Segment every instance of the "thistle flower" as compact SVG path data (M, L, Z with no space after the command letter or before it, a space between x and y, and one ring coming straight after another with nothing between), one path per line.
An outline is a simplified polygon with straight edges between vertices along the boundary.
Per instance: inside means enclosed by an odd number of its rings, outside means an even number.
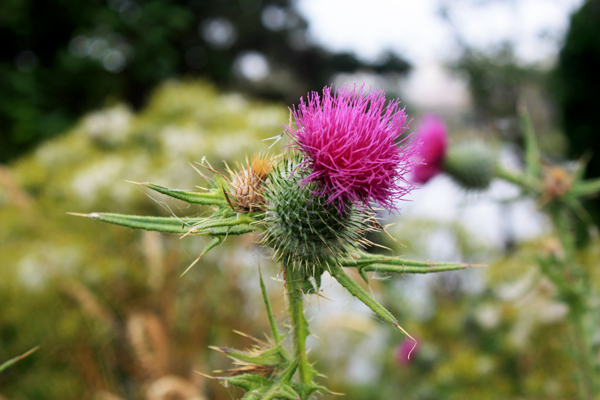
M447 151L447 130L443 121L434 115L426 115L423 119L417 131L417 136L416 141L421 143L418 153L418 159L422 161L416 164L413 169L411 180L416 183L421 184L427 183L430 179L439 174L443 171L443 164Z
M340 213L344 213L351 203L361 208L369 207L372 200L390 211L399 209L395 203L414 188L404 177L411 170L413 163L411 157L416 148L408 144L407 137L401 138L408 126L407 116L399 106L399 100L393 100L386 106L384 91L376 90L363 95L364 85L359 88L344 87L334 90L330 87L324 87L322 97L316 92L308 95L306 101L302 98L299 106L292 111L295 123L284 126L292 141L292 146L304 155L306 160L303 168L310 172L302 181L302 186L312 182L318 183L313 197L324 197L327 204L333 203Z

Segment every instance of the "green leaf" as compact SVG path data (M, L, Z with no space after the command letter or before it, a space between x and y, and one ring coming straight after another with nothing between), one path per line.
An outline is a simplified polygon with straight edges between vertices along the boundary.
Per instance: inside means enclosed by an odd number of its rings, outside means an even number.
M461 270L479 266L461 264L442 266L417 267L401 266L381 264L370 264L362 267L358 267L362 277L367 272L380 272L401 273L422 274L451 271Z
M330 266L330 272L333 277L355 297L359 299L381 318L397 328L416 343L413 337L405 330L401 327L395 317L384 307L367 293L353 280L345 273L340 265L335 264Z
M570 194L576 197L584 197L598 195L600 192L600 179L592 179L594 180L589 180L581 182L576 183L574 187L570 190Z
M191 226L203 220L198 218L184 218L162 217L144 216L128 215L112 213L101 213L79 214L70 213L73 215L86 217L103 222L128 227L134 229L139 229L169 233L184 234L188 232Z
M195 234L195 232L204 231L209 228L222 227L231 227L239 225L247 224L251 224L257 222L250 214L239 214L234 216L226 218L217 218L213 217L201 220L192 227L189 231L190 234ZM261 213L252 213L255 214L263 214Z
M397 257L392 257L362 253L359 259L340 259L332 260L328 263L339 265L343 267L356 267L364 280L368 282L367 272L372 271L400 273L421 273L419 274L467 269L480 266L470 264L451 262L435 262L408 260Z
M224 241L222 236L217 236L213 238L213 239L204 249L202 252L180 276L181 277L185 275L202 257L212 249Z
M216 236L239 235L256 231L261 229L258 225L253 223L254 219L247 215L243 215L238 219L237 217L217 219L219 218L183 218L142 216L128 215L109 213L100 213L80 214L68 213L72 215L87 217L104 222L136 229L164 232L164 233L187 234L198 236ZM201 227L196 229L197 225Z
M290 385L281 383L279 383L272 386L264 395L260 400L272 400L276 399L295 400L301 400L300 396L298 395Z
M145 182L143 183L136 183L149 188L153 190L166 195L186 202L192 204L223 206L228 206L221 189L212 190L207 193L202 193L169 188L151 183Z
M225 354L232 359L244 362L258 365L269 366L278 366L287 360L281 358L278 349L271 349L267 350L260 354L256 355L228 348L223 348L210 346L211 349L219 351Z
M331 275L345 288L355 297L361 301L385 321L395 326L398 326L398 322L394 316L378 302L365 291L352 279L344 272L341 266L337 265L331 265L330 268Z
M272 382L266 378L257 375L249 374L242 374L234 376L225 378L216 378L216 379L227 382L227 383L241 388L249 392L256 390L262 387L266 387L267 389L262 389L264 394Z

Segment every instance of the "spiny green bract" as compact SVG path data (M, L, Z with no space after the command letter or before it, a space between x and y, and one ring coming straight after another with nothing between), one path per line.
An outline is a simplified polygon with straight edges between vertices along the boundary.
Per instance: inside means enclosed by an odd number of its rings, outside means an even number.
M303 159L297 155L283 160L269 176L269 189L265 195L267 200L265 217L266 231L263 243L273 248L275 252L275 258L287 265L303 268L305 275L313 276L318 280L329 259L349 256L349 252L356 250L362 245L368 243L364 236L366 232L377 230L378 223L368 210L361 210L354 206L348 206L346 214L342 216L333 204L326 204L326 198L314 196L317 183L301 185L300 181L307 175L301 164Z

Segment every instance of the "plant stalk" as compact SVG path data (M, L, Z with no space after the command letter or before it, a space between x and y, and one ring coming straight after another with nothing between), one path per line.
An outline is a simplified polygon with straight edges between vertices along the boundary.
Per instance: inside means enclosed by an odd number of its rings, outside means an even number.
M294 346L294 357L300 360L298 368L299 378L301 384L303 388L299 393L303 400L307 398L306 388L312 384L312 377L316 374L308 362L306 354L306 349L305 345L307 337L310 333L307 322L304 315L303 304L303 296L301 288L301 277L298 270L293 268L292 266L284 265L284 272L289 304L288 309L292 325L293 340Z

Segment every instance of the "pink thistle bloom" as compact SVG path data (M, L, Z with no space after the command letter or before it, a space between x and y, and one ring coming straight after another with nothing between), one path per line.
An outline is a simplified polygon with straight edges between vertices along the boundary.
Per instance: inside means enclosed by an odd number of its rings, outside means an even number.
M408 127L407 116L399 106L399 100L392 101L386 106L385 93L378 89L363 95L364 84L358 90L355 84L354 88L344 86L334 91L331 87L324 87L322 98L315 91L307 96L307 101L301 98L299 106L292 111L296 125L283 126L292 140L292 146L305 156L305 167L310 172L301 184L313 181L319 184L314 195L327 197L327 203L333 203L342 214L348 205L354 204L360 207L370 207L370 202L374 201L390 211L397 210L396 202L415 187L404 178L414 164L412 157L417 147L408 145L407 137L401 138Z
M423 119L417 131L417 136L416 140L421 143L417 159L423 161L414 166L411 180L416 183L424 184L443 171L443 163L447 150L447 130L443 121L437 117L432 115L426 115Z

